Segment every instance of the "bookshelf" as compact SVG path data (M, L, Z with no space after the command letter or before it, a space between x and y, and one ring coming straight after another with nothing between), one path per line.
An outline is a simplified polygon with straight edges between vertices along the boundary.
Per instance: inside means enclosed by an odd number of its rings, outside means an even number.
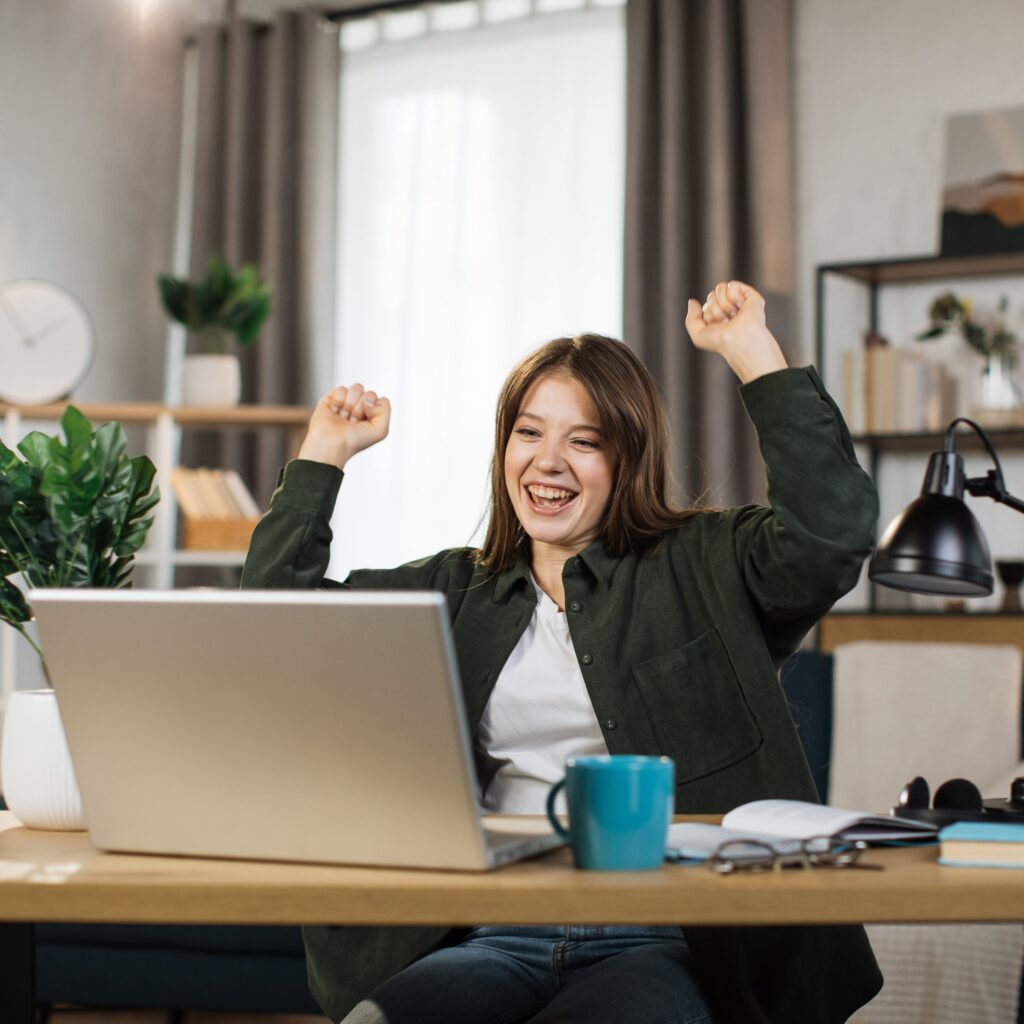
M887 288L1004 277L1024 277L1024 251L951 257L931 255L882 260L838 262L819 265L815 273L815 365L826 383L826 366L833 372L826 337L826 309L830 283L837 280L853 283L863 289L865 319L861 327L874 333L885 333L880 322L880 297ZM855 444L867 453L867 468L873 480L880 480L881 460L888 455L919 454L923 456L942 448L944 432L915 431L911 432L857 433L853 438ZM876 586L870 588L867 613L838 613L858 618L859 639L882 639L895 635L906 626L905 635L909 638L929 629L925 619L935 619L937 632L943 631L940 623L953 623L953 616L921 613L887 616L878 610ZM957 617L957 637L975 636L976 643L991 629L1024 629L1024 618L1001 615L999 625L975 626L985 617L985 613L972 613ZM1024 427L984 427L999 453L1024 453ZM957 449L967 452L984 450L974 432L960 431L957 435ZM872 634L873 628L866 619L886 619L885 636ZM926 464L922 459L919 471L922 475ZM849 622L842 629L854 628ZM926 312L922 308L922 327Z
M886 260L839 262L818 265L815 274L815 364L824 381L826 363L825 312L829 279L840 278L859 283L866 288L867 328L873 332L879 331L879 294L884 287L975 278L1010 276L1024 276L1024 252L949 257L930 255Z
M146 439L142 449L154 462L162 497L155 510L155 520L144 547L136 556L137 567L148 569L147 578L151 586L161 589L173 587L176 567L215 566L241 566L246 554L242 551L179 549L176 545L178 510L171 478L178 461L182 432L186 430L283 430L288 433L292 450L298 451L311 410L297 406L248 405L226 408L171 406L160 403L131 402L75 403L76 407L95 425L116 420L127 426L142 427ZM7 446L13 448L24 434L33 429L53 431L68 403L61 402L40 406L20 406L0 402L0 437ZM8 628L0 628L0 712L14 687L16 632ZM139 446L132 446L131 454L140 454Z

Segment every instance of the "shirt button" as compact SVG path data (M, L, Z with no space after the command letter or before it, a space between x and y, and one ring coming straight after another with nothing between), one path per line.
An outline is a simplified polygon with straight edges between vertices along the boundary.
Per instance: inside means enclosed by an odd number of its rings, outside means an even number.
M593 657L589 654L584 654L581 658L581 662L585 665L590 665L593 661Z
M581 564L581 559L577 557L572 560L572 569L579 569Z
M617 727L617 719L611 718L606 721L606 726L608 730L615 730Z
M571 611L578 612L582 610L582 604L578 601L572 601L569 606Z

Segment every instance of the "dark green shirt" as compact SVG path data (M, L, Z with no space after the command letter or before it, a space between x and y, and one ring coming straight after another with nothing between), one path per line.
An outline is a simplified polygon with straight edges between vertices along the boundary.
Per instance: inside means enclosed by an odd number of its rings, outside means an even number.
M769 508L756 506L701 512L667 533L654 553L612 556L598 540L565 564L563 575L568 622L579 665L610 753L666 754L676 761L676 809L681 813L724 812L741 803L767 797L818 799L777 675L780 665L832 603L854 585L873 541L878 505L874 485L858 465L843 419L812 368L779 370L741 387L741 395L758 434L768 476ZM686 928L686 934L703 982L721 1021L839 1022L874 995L882 981L861 928ZM353 588L430 589L446 593L470 729L475 732L498 675L531 619L537 601L526 560L494 577L476 565L471 549L454 549L390 570L355 570L342 585ZM272 588L339 586L324 578L332 535L329 524L343 473L317 462L291 462L251 542L242 586ZM311 987L327 1013L337 1021L376 985L430 947L446 940L447 928L305 929Z

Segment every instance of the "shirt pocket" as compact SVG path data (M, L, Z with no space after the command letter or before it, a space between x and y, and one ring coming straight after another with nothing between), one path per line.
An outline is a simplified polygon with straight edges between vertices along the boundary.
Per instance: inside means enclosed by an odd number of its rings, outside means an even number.
M676 762L676 786L701 778L738 762L757 750L763 742L762 734L718 631L713 629L687 644L649 661L633 666L633 676L661 751Z

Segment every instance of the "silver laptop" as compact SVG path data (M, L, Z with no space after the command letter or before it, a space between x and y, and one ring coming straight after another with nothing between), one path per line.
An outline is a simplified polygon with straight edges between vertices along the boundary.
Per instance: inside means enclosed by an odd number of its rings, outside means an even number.
M409 867L484 870L559 845L545 821L501 819L498 830L485 829L479 813L477 787L444 596L422 592L140 591L43 589L30 592L94 843L102 850Z

